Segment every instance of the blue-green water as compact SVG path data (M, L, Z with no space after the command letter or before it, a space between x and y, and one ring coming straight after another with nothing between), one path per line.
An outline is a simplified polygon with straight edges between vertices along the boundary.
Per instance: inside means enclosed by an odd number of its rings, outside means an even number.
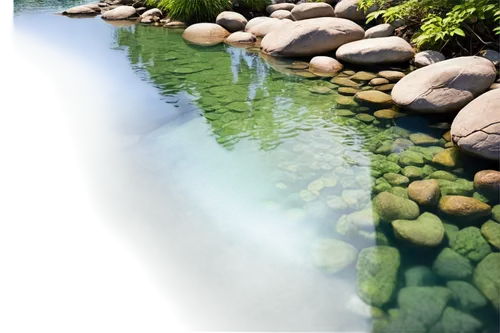
M432 268L436 255L451 242L447 238L436 248L426 249L411 247L395 237L390 225L375 223L373 213L365 216L362 230L345 226L346 216L371 209L371 198L384 189L405 196L408 181L388 187L383 175L391 172L403 174L409 165L418 171L410 180L422 179L439 170L447 171L462 180L440 184L443 192L473 196L472 178L476 170L496 167L462 156L461 164L450 168L432 162L433 156L444 149L447 141L442 138L450 119L420 117L411 115L389 120L378 120L371 115L382 107L366 107L338 93L339 86L327 78L309 77L302 59L284 60L265 58L255 49L244 49L225 45L203 48L185 43L180 36L183 31L137 25L126 27L110 25L99 18L75 19L47 14L22 15L37 6L16 1L15 27L81 57L96 69L94 84L107 99L106 105L95 105L123 144L113 146L92 169L90 180L98 202L114 229L140 254L163 293L178 309L191 328L199 330L260 331L374 331L388 322L398 322L389 310L401 308L396 295L409 283L405 274L417 265ZM357 300L357 270L355 261L335 275L315 266L315 244L322 239L340 239L360 250L377 245L390 246L400 251L401 261L392 297L371 312ZM401 324L407 331L450 330L486 332L498 331L498 316L490 303L471 310L461 309L460 298L446 299L448 320L458 308L463 316L471 316L482 325L438 326L444 307L428 310L437 316L421 328L421 315L406 314ZM82 137L95 135L93 124L77 124L74 132ZM431 135L426 144L413 144L415 132ZM416 308L425 308L436 299L415 299ZM446 278L435 278L428 285L446 287ZM87 145L85 150L100 151L102 142ZM457 221L441 216L443 222L462 227ZM377 262L374 266L360 268L375 271L386 262ZM61 7L57 5L41 5L42 11ZM358 89L368 88L365 80ZM377 73L378 68L365 69Z

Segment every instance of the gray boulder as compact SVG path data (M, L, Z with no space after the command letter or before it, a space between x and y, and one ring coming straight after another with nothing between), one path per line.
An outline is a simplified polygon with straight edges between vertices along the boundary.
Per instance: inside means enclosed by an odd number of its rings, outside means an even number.
M388 24L381 24L368 29L365 33L365 38L374 38L387 37L392 36L393 32L394 32L394 28L392 25Z
M266 17L262 16L260 17L256 17L248 21L248 22L246 25L244 30L247 31L248 31L253 27L263 22L271 19L270 17Z
M292 19L292 16L290 11L284 10L276 10L278 11L274 11L270 16L271 18L284 19Z
M247 31L251 33L257 37L264 37L271 32L275 30L287 33L291 29L286 28L289 24L292 25L293 21L286 19L281 19L271 18L268 20L266 20L252 27Z
M284 10L291 11L295 6L295 4L287 3L280 3L278 4L273 4L266 7L266 11L270 14L271 14L275 11L280 10Z
M225 40L226 43L235 44L252 44L256 42L256 37L250 33L241 31L237 31L239 32L235 32L228 36Z
M130 6L121 6L114 9L107 11L102 14L102 18L108 20L122 20L130 18L136 16L136 10L134 7Z
M322 2L315 3L303 3L296 6L291 10L291 14L293 19L297 21L300 20L315 18L322 17L334 17L335 15L334 11L332 6L326 3Z
M348 20L359 21L366 19L366 15L358 6L359 0L341 0L335 7L334 11L336 17L350 19Z
M63 11L62 14L71 16L72 15L96 15L100 13L101 12L100 8L96 8L92 6L86 5L82 5L80 6L76 6Z
M400 37L393 36L389 37L372 38L354 41L341 46L336 52L337 59L351 63L361 65L370 65L405 62L413 58L414 52L410 44Z
M421 68L407 75L396 84L392 91L392 97L395 103L402 107L409 109L416 112L427 113L443 113L457 111L466 105L477 96L487 90L495 80L496 74L495 67L489 60L479 57L461 57L450 59Z
M248 22L246 18L242 15L238 13L230 11L223 11L218 15L215 22L230 32L234 32L244 30Z
M414 61L415 66L419 68L423 67L442 61L446 60L445 56L441 53L437 51L429 50L425 51L423 51L416 54L413 61Z

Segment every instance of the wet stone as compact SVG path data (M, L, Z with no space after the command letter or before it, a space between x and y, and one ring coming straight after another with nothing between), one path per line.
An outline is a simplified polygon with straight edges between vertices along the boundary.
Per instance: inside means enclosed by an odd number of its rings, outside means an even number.
M311 93L324 95L329 94L332 92L330 88L322 86L318 86L316 87L310 88L309 90Z
M331 82L340 86L356 88L361 86L361 84L344 77L339 77L337 76L331 80Z
M456 252L449 248L444 248L439 254L435 260L433 264L433 271L439 276L447 280L465 280L469 279L472 275L473 271L473 267L468 259L462 256Z
M375 91L388 92L390 91L394 88L395 84L386 84L382 85L376 86L373 88Z
M461 310L470 311L486 306L487 300L474 286L467 282L463 281L448 281L446 284L447 288L451 290Z
M415 181L410 184L408 188L408 194L410 199L414 201L421 206L428 207L435 207L438 205L440 197L440 189L437 181L431 180L423 180L421 181Z
M436 275L432 271L429 267L425 266L414 266L407 269L404 274L406 285L406 287L419 286L432 286L436 284L438 280Z
M486 296L493 305L497 311L500 311L500 300L499 296L500 284L500 253L496 252L497 253L492 253L485 257L477 266L474 272L473 281L474 284L482 294Z
M374 115L377 119L394 119L400 117L405 115L391 109L383 109L375 112Z
M468 314L455 309L451 307L447 307L444 311L442 318L429 330L429 333L445 333L468 332L478 332L483 326L481 322L472 316Z
M395 220L391 222L396 235L414 245L428 247L434 247L440 244L444 236L444 228L440 219L431 213L425 212L415 220Z
M369 85L376 86L387 84L389 84L389 80L388 80L384 78L375 78L371 80L370 79Z
M410 140L416 145L425 146L437 144L439 140L427 134L423 133L415 133L410 135Z
M419 209L418 205L414 202L410 200L401 198L390 193L386 192L382 192L376 196L373 200L373 206L375 210L379 215L383 221L391 222L391 221L399 219L412 220L416 219L419 215Z
M500 249L500 224L491 220L490 220L486 222L481 226L481 233L486 240L493 246L497 249Z
M338 93L342 95L354 96L358 91L357 89L349 87L341 87L338 89Z
M451 245L451 249L472 261L477 262L481 260L488 255L491 251L490 245L488 243L482 235L480 229L476 227L467 227L460 230L457 234L455 240Z
M375 74L367 72L362 71L358 72L349 78L352 80L355 81L369 81L376 78L377 77Z
M422 178L423 175L422 170L421 168L414 166L407 166L402 170L402 174L412 180L420 178Z
M330 274L334 274L339 272L353 264L356 260L359 251L356 248L349 244L340 240L334 239L322 239L314 242L312 247L313 259L315 266Z
M394 173L387 173L383 175L385 176L384 177L388 182L390 184L393 186L407 185L409 183L409 179L406 177L402 175Z
M356 115L356 119L360 120L361 121L366 123L370 123L374 121L376 119L373 116L365 113L361 113Z

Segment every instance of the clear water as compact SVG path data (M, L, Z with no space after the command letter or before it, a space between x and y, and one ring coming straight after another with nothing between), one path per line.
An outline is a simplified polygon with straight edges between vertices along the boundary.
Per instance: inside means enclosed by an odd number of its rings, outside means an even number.
M350 97L338 95L336 84L325 78L309 78L302 68L302 59L284 60L264 58L255 50L221 45L205 48L187 44L181 38L182 31L137 25L129 26L110 25L99 18L74 19L45 13L80 4L75 2L41 2L15 1L16 29L29 32L76 55L82 56L97 69L95 84L110 103L100 108L120 144L110 146L98 141L85 149L101 152L99 162L93 161L90 181L99 205L109 218L109 223L142 257L164 296L173 302L189 328L198 330L263 331L370 331L378 320L356 301L356 264L332 276L314 266L312 249L315 241L326 238L342 239L359 249L388 244L399 249L402 257L397 290L405 286L404 272L414 265L430 266L440 249L415 251L397 240L388 228L369 226L365 232L343 235L338 226L343 216L369 207L381 174L376 162L385 156L376 152L384 142L407 138L413 133L426 133L437 139L433 147L444 147L447 119L407 116L388 121L375 121L370 115L377 109L359 105ZM476 170L493 167L464 157L464 166L450 170L425 161L436 170L447 170L470 182ZM486 332L498 331L498 316L489 304L472 314L481 321ZM78 124L74 131L83 137L93 134L93 125ZM395 298L381 307L385 311L398 306ZM432 156L439 148L423 148ZM102 79L113 77L111 85ZM445 285L444 279L434 284Z

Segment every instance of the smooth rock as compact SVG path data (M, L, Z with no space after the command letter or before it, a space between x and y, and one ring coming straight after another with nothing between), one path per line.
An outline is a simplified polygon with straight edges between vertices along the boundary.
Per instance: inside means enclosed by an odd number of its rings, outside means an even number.
M257 37L264 37L273 31L284 31L289 32L290 27L287 25L292 25L293 21L286 19L281 19L271 18L251 27L247 31L251 33ZM262 41L261 46L262 48Z
M446 247L439 253L435 260L433 264L433 271L439 276L447 280L466 280L471 277L473 272L473 268L469 260L449 248Z
M437 278L430 268L426 266L414 266L407 269L404 274L405 279L406 283L406 287L419 286L434 286L437 282Z
M344 44L363 38L364 32L362 28L354 22L339 18L327 17L323 17L293 22L290 27L274 30L263 38L261 45L262 51L270 55L291 57L298 56L309 56L321 54L334 50ZM277 20L282 22L285 20ZM267 23L265 22L260 25Z
M399 308L408 316L422 323L426 326L430 326L439 320L446 306L452 299L453 295L451 291L444 287L436 286L416 286L412 287L407 287L400 290L397 297Z
M408 195L410 199L414 201L419 205L429 207L434 207L438 205L440 197L440 190L438 182L434 180L423 180L421 181L415 181L410 184L408 188Z
M96 15L100 13L101 11L91 7L87 5L79 5L81 6L76 6L63 11L62 14L65 15Z
M410 200L399 197L387 192L382 192L377 195L373 200L373 207L375 211L380 215L381 220L389 222L400 219L409 220L414 220L418 218L420 211L418 205L414 202Z
M394 63L406 62L413 58L414 52L410 44L400 37L392 36L391 37L373 38L354 41L340 46L336 52L336 58L340 60L359 65L370 65Z
M334 274L344 269L353 264L357 260L358 251L356 248L349 244L340 240L334 239L322 239L314 242L312 249L314 265L330 274Z
M440 141L438 139L427 134L423 133L415 133L410 135L410 140L416 145L427 146L436 144Z
M391 109L383 109L375 112L374 111L374 116L378 119L394 119L405 115Z
M489 49L481 51L479 55L489 60L497 67L499 66L500 62L500 53L497 51Z
M376 86L375 85L374 90L384 92L391 92L395 85L394 83L390 83L392 84L387 84Z
M252 44L256 42L256 37L250 33L241 31L237 31L239 32L235 32L228 36L225 40L225 42L229 43L238 44Z
M475 332L479 332L483 325L482 322L475 318L469 314L462 312L451 307L446 307L443 313L442 317L429 331L429 333L440 333Z
M157 8L155 8L147 10L141 14L141 17L154 16L158 17L162 17L163 14L162 14L161 10Z
M218 15L216 19L216 23L224 28L230 32L234 32L244 30L248 22L246 18L242 15L236 12L230 11L223 11Z
M280 3L278 4L273 4L266 7L266 11L270 14L271 14L275 11L280 10L284 10L291 11L295 6L295 4L289 3Z
M477 266L474 272L473 278L473 282L476 287L486 296L493 305L497 311L500 311L500 253L496 252L495 253L491 253L482 260Z
M350 77L351 80L356 81L369 81L376 78L377 77L375 74L363 71L359 71Z
M309 70L313 73L326 73L335 74L343 69L343 65L335 59L330 57L324 56L317 56L312 58L309 64Z
M399 251L395 248L387 246L374 246L362 250L359 255L356 266L357 270L357 281L358 285L357 290L360 297L365 303L377 306L382 306L391 300L396 286L396 282L400 264L400 256Z
M500 249L500 224L495 222L491 220L490 220L486 222L481 226L481 233L486 240L493 246L497 249Z
M391 36L394 32L394 28L392 25L388 24L379 24L365 31L365 37L363 38L374 38L387 37Z
M354 21L361 21L365 19L366 15L358 6L359 0L342 0L334 7L335 16L338 17L348 19Z
M331 82L340 86L355 88L360 87L361 85L361 84L344 77L334 77L331 81Z
M278 11L274 11L270 16L271 18L284 19L288 19L292 20L293 19L290 11L284 10L276 10Z
M488 205L483 203L476 199L470 197L449 195L442 197L439 202L439 209L441 213L448 217L453 218L467 220L474 220L480 218L489 216L492 208Z
M130 6L120 6L118 7L110 10L103 13L101 17L104 19L109 20L120 20L127 19L131 17L136 16L136 10L134 7Z
M302 3L295 6L291 11L292 18L297 21L302 20L321 17L334 17L335 15L334 11L332 6L326 3L322 2L315 2L311 3L305 2L307 3Z
M438 246L444 238L444 228L442 223L438 216L425 212L415 220L396 220L392 221L393 228L397 236L417 246L432 247Z
M256 17L248 21L248 22L246 25L244 30L247 31L248 31L253 27L263 22L271 19L270 17L260 16L258 17Z
M500 205L495 205L492 209L491 211L491 215L493 220L500 223Z
M455 147L451 147L444 150L438 153L432 158L432 162L439 165L450 168L453 168L457 166L460 162L460 154L459 150Z
M392 92L393 101L398 105L416 112L427 113L442 113L458 111L470 102L476 97L487 90L495 80L496 74L495 68L491 62L481 57L459 57L430 65L416 70L407 75L396 84Z
M375 86L384 85L389 83L389 80L388 80L384 78L375 78L371 80L370 79L369 85Z
M357 102L366 104L379 106L382 107L390 107L392 104L392 99L390 95L384 93L379 91L370 90L368 91L361 91L356 94L354 98Z
M466 311L471 311L483 307L487 304L487 300L474 286L467 282L463 281L448 281L446 284L447 288L451 290L460 308Z
M226 37L230 35L228 31L219 25L212 23L198 23L190 26L183 32L182 37L186 40L192 43L200 45L215 45L222 42Z
M416 54L414 58L414 63L417 68L425 67L426 66L442 61L446 60L445 56L441 53L437 51L429 50L425 51L423 51Z
M497 198L500 194L500 171L494 170L483 170L476 173L474 177L474 186L477 191L482 194L488 197Z
M402 79L405 75L404 73L398 71L388 70L383 70L385 71L380 71L378 74L379 76L388 80L391 82L396 82Z

